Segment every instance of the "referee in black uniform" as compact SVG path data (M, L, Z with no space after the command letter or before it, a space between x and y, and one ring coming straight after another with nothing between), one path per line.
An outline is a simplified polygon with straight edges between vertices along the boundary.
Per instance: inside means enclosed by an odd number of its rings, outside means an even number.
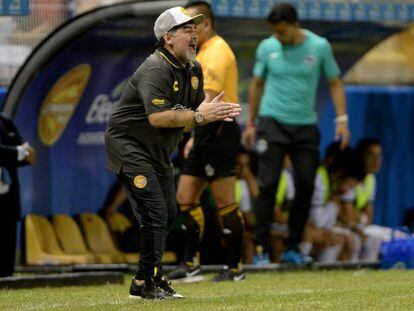
M183 7L174 7L163 12L155 22L154 30L157 41L157 50L138 68L129 81L120 100L112 110L105 138L106 151L109 170L115 172L125 189L134 213L138 219L141 227L140 242L140 258L137 271L130 288L130 298L162 299L167 298L184 298L171 288L169 282L162 277L161 260L169 227L175 219L177 206L175 196L174 175L170 155L176 148L182 132L186 128L219 120L230 121L240 113L241 109L238 104L222 102L222 93L210 102L204 102L203 81L201 67L195 59L197 42L196 27L205 17L201 14L191 17Z

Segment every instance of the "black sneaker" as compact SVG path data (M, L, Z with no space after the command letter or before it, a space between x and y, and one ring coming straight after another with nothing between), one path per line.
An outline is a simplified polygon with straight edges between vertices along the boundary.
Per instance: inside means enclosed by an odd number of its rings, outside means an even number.
M171 297L170 294L169 294L162 289L155 285L153 281L152 280L148 281L147 281L142 285L140 285L136 284L136 280L132 278L130 289L129 298L132 299L166 299Z
M156 286L160 288L165 292L169 294L171 298L176 299L183 299L184 297L184 296L176 292L171 286L171 282L166 279L165 277L161 276L162 277L157 277L155 278L155 282Z
M168 279L176 281L184 282L189 283L194 282L198 282L204 280L204 279L201 275L201 267L199 266L191 267L183 263L176 268L167 275Z
M214 282L231 281L237 282L242 281L246 279L246 276L244 272L236 268L230 269L227 268L223 268L219 273L213 280Z

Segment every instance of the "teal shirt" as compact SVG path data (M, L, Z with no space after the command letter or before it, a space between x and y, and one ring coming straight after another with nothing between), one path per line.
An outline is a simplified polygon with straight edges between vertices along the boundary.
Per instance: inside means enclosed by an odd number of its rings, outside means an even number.
M321 71L328 80L339 77L340 71L338 66L334 58L331 46L327 40L305 29L306 39L301 44L296 46L288 45L283 45L273 36L262 41L258 47L256 53L256 62L254 68L254 76L265 80L264 92L260 104L259 116L272 118L282 123L293 125L302 125L317 124L317 119L315 108L316 93Z

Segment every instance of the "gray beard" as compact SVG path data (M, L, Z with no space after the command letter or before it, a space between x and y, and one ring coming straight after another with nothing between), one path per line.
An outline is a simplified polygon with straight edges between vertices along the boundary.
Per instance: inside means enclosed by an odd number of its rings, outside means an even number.
M189 62L191 62L195 61L196 57L196 53L195 52L187 51L186 54L186 56Z

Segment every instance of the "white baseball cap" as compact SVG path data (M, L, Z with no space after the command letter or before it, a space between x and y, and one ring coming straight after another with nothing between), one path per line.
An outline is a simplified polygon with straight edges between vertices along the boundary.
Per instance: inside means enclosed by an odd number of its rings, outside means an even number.
M199 25L203 21L205 17L203 14L198 14L192 17L190 15L185 8L181 7L173 7L163 12L157 19L154 25L154 32L157 39L158 40L167 32L173 28L180 25L184 24L192 20L195 25Z

